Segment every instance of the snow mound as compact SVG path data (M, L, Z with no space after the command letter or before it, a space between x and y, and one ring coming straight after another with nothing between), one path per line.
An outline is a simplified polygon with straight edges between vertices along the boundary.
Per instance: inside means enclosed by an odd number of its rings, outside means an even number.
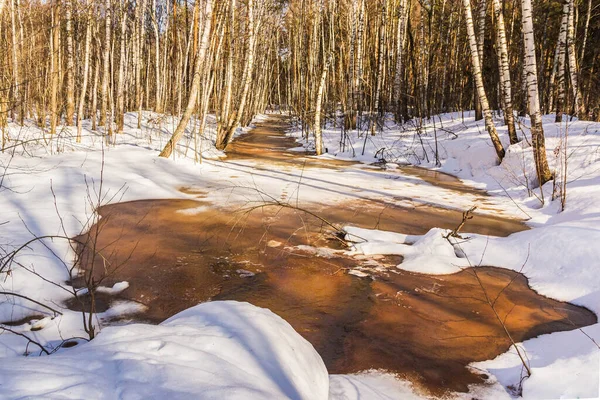
M449 231L438 228L433 228L426 234L422 236L414 236L385 231L361 229L345 226L346 240L353 242L358 236L362 242L352 244L351 253L367 255L383 254L388 255L401 255L405 258L398 268L406 271L431 274L452 274L470 266L467 259L457 257L454 246L444 237ZM412 246L406 243L413 243Z
M327 399L329 390L329 377L323 361L313 347L286 322L269 310L234 301L203 303L180 313L157 326L138 324L105 328L94 341L69 349L64 349L52 356L30 358L16 357L0 365L0 384L3 399L29 398L94 399L140 399L153 398L184 399Z

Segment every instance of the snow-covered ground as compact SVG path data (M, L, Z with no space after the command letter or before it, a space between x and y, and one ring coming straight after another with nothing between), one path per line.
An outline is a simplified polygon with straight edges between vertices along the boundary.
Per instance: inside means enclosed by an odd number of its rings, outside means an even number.
M11 147L0 155L0 172L6 169L0 190L0 244L3 252L13 251L36 236L76 236L87 228L98 203L165 198L195 198L179 190L183 187L206 193L205 201L235 209L270 196L277 199L329 204L364 197L379 199L409 198L425 203L464 210L479 202L477 194L456 192L424 183L416 177L395 175L393 180L368 166L297 171L295 167L263 168L261 161L243 160L221 161L224 154L214 149L214 120L201 141L187 133L171 160L156 157L176 126L176 120L145 113L142 129L136 129L136 114L127 114L125 133L116 135L116 144L106 144L103 137L85 128L81 144L67 127L53 137L45 136L33 125L22 127L10 124ZM102 398L135 398L135 391L152 390L174 398L195 398L205 385L216 390L214 397L249 397L250 390L260 390L255 397L325 398L358 399L419 398L408 383L379 372L329 378L314 350L282 320L268 312L249 305L212 303L188 310L159 326L136 324L102 328L103 319L141 310L138 304L119 303L95 319L102 329L95 340L49 356L23 358L24 352L36 356L40 350L14 333L0 333L0 398L59 396ZM461 247L473 264L498 265L519 270L529 255L524 271L534 289L547 296L585 306L598 313L600 309L600 203L600 124L576 121L555 126L552 115L544 118L551 167L559 169L560 142L568 128L568 178L566 211L560 212L560 201L552 201L552 182L544 186L544 206L538 189L527 190L528 182L534 182L530 150L525 143L511 146L501 166L495 166L493 150L482 124L458 113L435 117L440 167L435 167L434 121L423 121L418 138L413 125L402 128L390 125L383 135L368 136L362 157L363 137L347 132L355 151L339 151L339 129L325 129L326 157L351 158L371 162L382 153L389 168L411 162L457 175L470 185L486 189L494 195L479 212L525 218L534 229L504 238L488 238L475 235ZM66 240L57 238L31 243L0 271L0 291L15 292L51 306L64 314L51 319L52 312L23 298L0 295L0 322L21 321L10 330L30 336L51 351L68 338L84 336L80 313L65 309L62 304L74 296L68 282L73 252ZM576 331L546 335L523 343L533 367L533 376L524 383L525 398L598 397L599 349L582 331ZM421 273L452 273L465 263L435 229L421 238L363 232L359 235L370 240L355 247L358 253L397 252L407 256L401 267L419 271L419 256L437 260ZM505 387L518 383L521 370L515 356L510 351L494 360L476 364L499 382L486 391L475 387L471 396L491 398L510 397ZM226 315L231 310L254 322L246 330ZM582 329L599 343L600 324ZM127 286L124 282L105 291L115 293ZM231 366L230 353L241 354ZM507 140L505 129L499 127L504 144ZM199 151L203 155L201 165L194 155ZM522 132L528 133L524 119Z

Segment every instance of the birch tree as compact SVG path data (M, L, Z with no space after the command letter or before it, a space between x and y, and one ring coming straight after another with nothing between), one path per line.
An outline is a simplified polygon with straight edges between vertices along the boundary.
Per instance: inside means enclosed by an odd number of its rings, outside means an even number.
M237 110L233 111L226 124L226 128L222 137L217 137L217 141L216 145L217 149L224 149L229 143L244 113L252 79L252 75L254 64L255 54L255 45L256 37L254 15L254 0L248 0L247 5L247 25L248 39L246 51L246 61L244 67L242 78L242 88L239 103Z
M323 68L318 88L317 95L315 110L314 128L315 144L315 150L317 155L321 155L323 152L323 142L322 138L321 117L323 96L326 83L326 80L329 67L332 61L333 56L331 55L326 56L326 60L323 64Z
M492 4L496 18L497 50L499 69L501 91L502 95L504 112L504 119L508 129L510 144L518 143L518 139L515 127L513 106L512 103L512 91L509 64L508 48L507 44L504 18L502 6L499 0L492 0Z
M528 105L531 121L531 129L532 143L534 158L538 180L540 187L545 183L552 179L552 174L548 165L546 153L544 132L543 130L539 100L538 88L537 65L535 47L531 0L521 0L522 16L522 24L524 43L525 60L524 67L524 73L527 85Z
M86 28L84 50L84 60L82 82L78 105L76 120L77 130L77 142L81 142L82 123L88 83L89 77L89 70L91 46L93 13L94 8L93 4L87 4L88 9L86 15L85 24ZM95 109L92 110L95 114Z
M74 49L72 23L72 5L71 0L64 0L66 33L66 56L67 60L66 77L67 80L66 85L66 119L65 124L69 126L73 125L75 108L75 81L74 76L75 72Z
M579 73L577 62L577 57L575 47L575 25L574 21L575 17L575 11L574 0L568 0L569 14L568 18L567 39L567 48L569 72L571 87L573 94L573 102L575 115L580 116L583 112L583 107L580 90Z
M102 85L101 90L101 95L102 101L100 117L100 126L106 126L109 122L112 126L112 121L107 121L107 115L109 111L109 84L111 76L110 71L111 38L111 23L112 25L111 17L111 0L105 0L104 6L105 12L105 35L104 40L103 63Z
M193 78L186 108L182 116L174 133L161 152L158 156L168 158L172 153L177 143L183 135L196 106L200 84L202 80L203 65L208 48L212 23L212 0L203 0L204 4L203 13L204 27L197 51L195 55ZM199 7L200 0L197 0L195 7Z
M471 9L470 0L463 0L468 38L471 56L471 64L479 98L481 104L485 122L486 129L489 134L497 156L500 162L501 162L505 155L505 151L499 138L493 121L493 118L483 84L478 47L474 29Z

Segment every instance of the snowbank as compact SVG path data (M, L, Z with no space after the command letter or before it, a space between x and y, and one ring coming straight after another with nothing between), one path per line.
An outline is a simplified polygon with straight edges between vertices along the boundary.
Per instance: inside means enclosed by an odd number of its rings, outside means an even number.
M181 399L327 399L329 387L327 371L320 357L310 343L297 334L289 324L268 310L245 303L228 301L201 304L178 314L158 326L139 324L105 328L93 342L60 351L56 355L28 358L13 358L10 363L0 363L0 390L2 399L32 398L91 399L140 399L144 398Z

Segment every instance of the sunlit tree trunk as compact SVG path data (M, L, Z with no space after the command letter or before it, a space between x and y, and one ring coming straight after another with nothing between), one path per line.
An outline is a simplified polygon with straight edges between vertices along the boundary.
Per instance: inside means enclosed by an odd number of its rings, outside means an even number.
M162 110L161 106L162 104L160 93L161 95L160 57L160 37L158 16L157 9L157 1L153 0L152 5L152 22L154 31L155 41L155 72L155 111L160 113Z
M583 108L582 99L580 91L579 75L579 71L577 63L577 58L575 46L575 25L574 21L575 17L575 13L574 0L569 0L569 13L567 35L567 45L568 63L570 80L573 97L574 112L579 118L583 113Z
M399 0L397 12L398 19L396 41L396 62L394 74L394 92L395 118L398 123L402 120L402 109L401 107L403 95L402 91L403 75L404 49L406 33L407 4L407 0Z
M500 75L500 83L504 108L504 118L507 126L511 145L517 143L518 139L515 127L512 99L512 93L508 51L502 6L499 0L493 0L492 4L495 12L497 27L497 50Z
M522 16L522 24L525 52L525 56L524 73L526 77L527 85L528 105L531 121L531 131L533 152L539 184L540 186L552 179L552 174L549 168L547 160L544 135L542 123L538 92L537 65L535 47L531 0L521 0Z
M20 90L19 83L20 85L19 74L19 65L17 47L17 43L16 26L17 28L16 15L17 13L15 0L8 0L10 5L11 31L11 47L12 69L13 93L13 104L11 108L11 112L13 113L13 120L14 118L14 111L18 106L21 100L20 97Z
M557 47L557 55L558 59L557 64L557 77L556 84L557 88L556 101L556 113L555 122L558 123L562 122L562 116L564 112L566 75L566 64L567 36L569 12L569 0L563 0L562 18L559 33Z
M135 39L136 47L136 51L134 65L136 100L136 110L138 111L137 128L141 130L142 114L142 90L141 79L144 49L145 35L145 16L146 0L142 0L139 4L136 3L136 30L137 35Z
M206 56L210 38L209 34L211 30L212 20L212 0L205 0L203 13L204 19L204 27L199 46L195 55L194 70L192 84L190 91L186 108L174 133L159 155L166 158L170 157L177 143L183 135L196 106L199 91L203 73L203 65ZM194 7L199 7L199 0Z
M60 13L59 1L55 0L53 6L51 38L51 44L50 48L51 54L51 78L50 101L50 133L55 135L58 121L58 98L57 100L59 81L59 49Z
M102 100L100 118L100 126L106 126L108 122L112 124L112 121L107 121L107 115L109 111L109 83L111 78L110 69L111 41L111 0L105 0L105 34L104 41L103 64L103 69L101 93Z
M332 57L331 53L327 58L323 64L323 68L318 88L315 109L314 129L315 143L315 150L317 155L321 155L323 152L323 143L322 136L321 119L321 115L323 96L325 88L327 75L329 67L332 61Z
M254 15L254 0L248 0L247 7L248 7L247 18L248 43L246 51L246 59L242 79L242 89L239 104L236 110L233 111L227 124L227 129L224 134L223 137L217 138L217 149L224 149L229 143L244 113L252 80L252 75L255 57L256 37Z
M89 76L89 70L91 46L91 41L93 10L93 4L87 4L88 8L85 22L86 28L84 52L83 80L79 99L76 119L77 131L77 142L81 142L81 136L83 115ZM96 113L95 108L91 112Z
M463 4L465 12L466 24L471 56L471 61L473 72L473 76L476 83L477 91L482 108L486 129L489 134L499 160L500 162L504 158L505 152L496 130L486 94L484 89L476 38L473 23L470 0L463 0Z
M484 48L485 32L486 24L487 4L487 0L480 0L478 11L478 20L477 24L478 28L477 37L477 48L479 56L480 64L481 66L483 63ZM475 119L476 121L480 120L484 118L482 108L481 100L479 97L479 90L476 84L475 89L475 93L474 95L475 99L474 103L475 109Z
M66 81L66 119L65 124L69 126L73 125L75 108L75 80L74 76L75 72L74 51L72 24L72 7L71 0L64 0L65 8L66 42L66 56L67 60Z
M127 16L124 3L121 6L121 20L120 43L120 51L118 75L117 86L117 109L116 113L117 125L117 132L122 133L124 125L125 101L124 95L125 87L125 64L126 52L125 48L126 44Z

